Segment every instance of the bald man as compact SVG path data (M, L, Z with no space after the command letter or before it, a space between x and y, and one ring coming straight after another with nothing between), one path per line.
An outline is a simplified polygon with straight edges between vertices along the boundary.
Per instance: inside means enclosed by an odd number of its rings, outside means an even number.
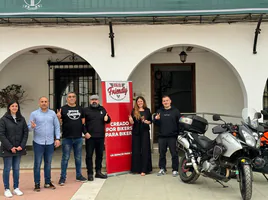
M51 183L51 166L52 158L54 150L54 147L60 147L60 126L59 121L56 115L56 113L48 108L49 103L48 98L43 96L39 100L39 108L31 113L30 118L28 124L29 131L33 131L33 137L34 165L34 183L35 181L34 191L39 192L40 190L40 168L42 163L42 159L44 156L44 176L45 180L44 187L47 188L53 189L57 188Z

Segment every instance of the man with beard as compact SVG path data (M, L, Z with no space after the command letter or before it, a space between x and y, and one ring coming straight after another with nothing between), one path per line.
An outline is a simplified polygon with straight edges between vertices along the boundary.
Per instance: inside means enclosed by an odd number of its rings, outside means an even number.
M106 179L108 175L101 173L103 155L104 145L105 128L105 124L110 123L111 119L107 112L106 112L105 108L99 105L99 96L97 95L92 95L90 98L90 106L84 109L85 117L85 123L84 130L86 141L86 164L87 168L88 178L89 182L94 180L93 175L93 164L92 157L95 149L96 154L95 167L96 175L95 173L95 178L99 178Z

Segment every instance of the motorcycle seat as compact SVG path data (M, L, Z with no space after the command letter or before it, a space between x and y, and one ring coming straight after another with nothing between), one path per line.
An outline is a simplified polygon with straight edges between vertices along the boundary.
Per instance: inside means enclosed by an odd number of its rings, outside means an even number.
M193 135L194 138L200 146L204 149L211 149L209 148L213 147L215 140L212 140L207 137L203 135L195 135L195 136Z

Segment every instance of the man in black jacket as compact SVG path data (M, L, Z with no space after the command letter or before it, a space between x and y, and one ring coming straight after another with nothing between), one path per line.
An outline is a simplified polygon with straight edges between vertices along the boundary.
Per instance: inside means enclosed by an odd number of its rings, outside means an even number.
M167 148L168 146L172 157L172 173L175 178L178 174L178 153L176 150L176 142L179 131L179 123L180 113L178 109L172 106L171 105L171 100L169 96L164 96L163 95L162 100L163 107L157 111L157 113L154 117L154 123L159 126L159 134L158 141L160 158L159 159L159 166L160 170L157 175L159 176L164 175L165 175L166 171L166 156Z
M92 157L95 149L96 154L95 167L96 174L95 175L96 178L107 178L107 175L101 173L103 154L104 147L105 125L106 123L110 123L111 119L107 112L106 112L105 108L99 105L99 96L97 95L92 95L90 98L90 106L86 108L85 108L84 112L85 116L85 130L84 130L86 141L86 164L87 168L88 178L89 182L94 180L93 175L93 166Z

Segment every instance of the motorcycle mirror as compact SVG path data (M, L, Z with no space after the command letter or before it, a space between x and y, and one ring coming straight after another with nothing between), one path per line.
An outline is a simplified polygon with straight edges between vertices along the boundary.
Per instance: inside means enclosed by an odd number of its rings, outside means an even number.
M258 113L255 113L255 117L256 119L260 119L262 116L260 112L256 112Z
M264 115L268 115L268 112L265 110L261 110L261 113Z
M213 117L213 121L217 121L221 120L221 119L220 115L216 114L214 114Z

